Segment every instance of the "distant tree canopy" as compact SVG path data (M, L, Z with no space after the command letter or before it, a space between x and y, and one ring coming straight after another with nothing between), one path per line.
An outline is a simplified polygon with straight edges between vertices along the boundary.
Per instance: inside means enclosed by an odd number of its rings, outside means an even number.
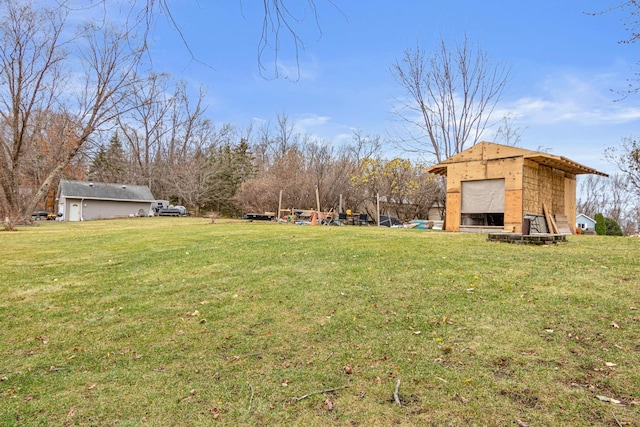
M336 209L340 202L354 210L372 210L372 189L352 181L367 163L374 166L379 185L376 190L386 201L383 208L404 218L426 215L432 201L433 183L422 166L403 159L384 160L380 156L380 137L354 133L351 143L337 145L296 131L295 123L284 114L278 115L276 125L245 129L231 124L216 125L206 113L205 90L189 88L186 82L174 80L168 74L140 71L153 21L160 12L172 18L170 2L163 0L138 0L115 9L126 15L125 25L111 25L106 6L103 19L89 19L75 32L75 24L80 19L70 0L60 0L50 7L24 0L0 0L0 193L0 213L8 229L29 220L31 212L46 203L47 209L55 209L53 195L60 177L148 185L156 197L187 205L196 212L213 211L232 216L248 210L275 211L282 190L284 207L297 208L317 207L318 200L323 209ZM270 51L275 65L282 35L290 36L296 53L303 44L295 29L303 22L296 13L303 7L318 24L317 0L310 0L302 5L292 0L265 0L263 28L258 61L263 72L263 54ZM332 0L323 0L334 8ZM92 4L106 5L104 0Z
M140 63L143 47L135 43L134 28L120 28L105 22L99 26L92 22L86 23L74 32L67 11L58 4L50 7L19 0L0 0L0 209L8 230L21 221L28 221L30 214L46 196L64 171L69 170L82 154L86 144L95 134L97 130L112 122L119 113L119 107L128 94ZM28 179L34 160L39 158L36 174ZM73 79L66 77L74 72L78 72Z
M194 106L185 105L185 90L177 85L173 105L161 101L164 110L156 108L156 101L165 95L160 89L165 82L163 76L140 74L138 68L148 47L155 20L160 15L166 16L185 43L185 49L191 51L172 12L173 5L166 0L136 0L113 5L102 0L78 8L75 0L60 0L49 6L27 0L0 0L0 214L10 230L17 223L30 220L30 213L55 187L62 173L69 174L75 163L87 161L85 155L95 149L96 154L91 163L91 176L103 180L125 179L159 187L165 193L163 180L152 181L151 171L163 166L165 175L176 175L184 170L171 170L171 163L187 155L186 150L208 124L201 120L204 109L199 102ZM291 0L265 0L262 4L264 17L258 43L257 64L262 75L270 73L266 62L273 62L273 77L279 77L278 62L281 48L290 40L296 60L304 44L298 32L310 22L321 33L317 0L309 0L303 3ZM156 141L159 135L154 128L141 129L145 122L158 121L165 115L171 117L178 132L174 134L168 152L159 153ZM113 126L119 124L118 139L102 146L90 147L100 131ZM133 155L125 172L120 170L117 141L121 143L124 155ZM211 162L210 154L200 148L194 162ZM47 152L37 138L44 135L49 135ZM152 164L158 155L169 157L168 163ZM60 120L41 120L43 115L57 115ZM331 0L322 1L338 11ZM111 23L113 16L121 18L116 25ZM71 27L80 21L78 32ZM129 121L119 120L126 113ZM137 160L137 169L130 168ZM136 127L131 119L139 120Z

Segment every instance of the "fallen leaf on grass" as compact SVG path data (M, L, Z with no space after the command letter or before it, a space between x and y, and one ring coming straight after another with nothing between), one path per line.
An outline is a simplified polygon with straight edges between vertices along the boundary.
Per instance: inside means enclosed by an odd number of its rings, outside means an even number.
M615 363L609 362L605 362L605 365L608 367L614 367L618 365Z
M343 367L345 374L347 374L349 375L353 373L353 370L351 366L349 365L347 365Z
M184 396L178 400L178 402L182 402L193 397L195 395L196 391L195 389L191 389L188 395Z
M91 390L95 388L97 385L97 383L94 383L87 387L87 390Z
M453 397L462 403L465 404L469 403L469 399L466 398L460 395L457 394Z
M218 408L216 407L209 409L210 414L212 414L213 418L214 419L218 419L220 415L220 412Z
M619 329L621 327L615 322L613 322L609 325L613 328Z
M600 401L607 402L614 404L619 404L622 402L616 399L601 395L597 395L596 398L600 400Z
M332 397L328 397L324 402L323 404L323 408L328 411L330 411L334 410L335 407L335 403Z

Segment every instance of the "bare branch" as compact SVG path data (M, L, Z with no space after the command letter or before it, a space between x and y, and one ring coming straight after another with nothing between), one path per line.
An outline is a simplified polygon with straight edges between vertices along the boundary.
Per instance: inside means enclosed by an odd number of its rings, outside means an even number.
M310 393L297 398L295 397L291 398L289 401L293 403L300 401L315 395L327 393L336 391L344 389L349 387L349 385L344 385L346 386L337 387L323 390Z
M400 147L406 151L431 155L438 163L462 151L469 145L473 145L479 141L496 106L501 97L510 75L510 66L492 62L486 53L478 47L472 47L466 37L452 49L444 39L440 40L439 47L430 56L419 46L412 50L406 50L402 59L393 64L391 71L399 85L405 90L406 99L399 102L396 115L415 132L408 131L409 136L401 138Z

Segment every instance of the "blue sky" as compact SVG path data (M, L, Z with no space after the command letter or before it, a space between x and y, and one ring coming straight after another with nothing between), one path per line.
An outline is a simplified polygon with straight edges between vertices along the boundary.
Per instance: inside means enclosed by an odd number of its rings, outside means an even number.
M305 47L299 53L299 77L292 43L285 33L282 39L277 68L282 76L276 80L260 77L258 66L258 45L262 28L262 0L169 0L173 15L197 61L192 60L177 31L161 16L152 33L152 57L156 71L166 71L194 86L204 85L208 90L208 115L217 122L245 126L276 119L276 115L284 113L297 123L298 129L337 144L349 138L354 129L385 137L397 122L392 112L394 104L403 93L388 69L408 49L418 45L430 50L443 37L447 40L461 40L465 33L471 42L476 43L495 60L512 64L512 78L494 117L497 121L503 113L510 113L515 119L514 126L523 131L521 146L530 149L547 148L551 152L608 172L614 172L614 167L602 160L604 147L620 144L621 138L636 135L640 117L637 96L615 102L619 96L611 90L623 89L633 75L639 46L619 44L626 36L621 10L593 16L584 12L598 12L616 4L617 0L541 0L537 2L504 1L350 0L334 0L335 7L325 0L317 0L319 21L317 26L306 1L298 0L295 13L302 18L296 27ZM268 54L263 58L267 76L273 75L274 63ZM492 141L493 133L490 129L483 139Z

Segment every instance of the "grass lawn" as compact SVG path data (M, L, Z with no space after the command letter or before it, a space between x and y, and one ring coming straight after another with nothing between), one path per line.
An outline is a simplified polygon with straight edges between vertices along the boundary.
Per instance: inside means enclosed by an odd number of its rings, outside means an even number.
M486 242L486 235L368 227L312 227L185 218L149 218L73 223L48 222L0 234L0 425L81 425L118 426L271 425L600 426L640 426L640 239L573 235L566 244L551 246L512 245Z

